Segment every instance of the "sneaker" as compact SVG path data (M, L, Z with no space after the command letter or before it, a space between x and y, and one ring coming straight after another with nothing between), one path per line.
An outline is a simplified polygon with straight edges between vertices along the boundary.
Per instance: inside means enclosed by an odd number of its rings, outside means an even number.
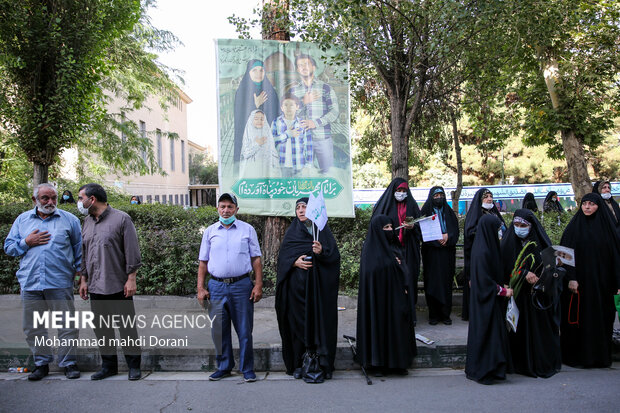
M209 380L212 381L217 381L229 376L230 376L230 371L226 371L216 370L214 373L209 376Z
M66 378L69 379L76 379L80 377L80 372L77 366L78 365L73 364L64 368Z
M245 383L246 382L254 382L258 379L253 371L249 371L251 372L243 373Z
M38 381L40 380L49 374L49 366L47 365L42 365L40 366L36 366L34 371L28 375L28 380L33 381Z

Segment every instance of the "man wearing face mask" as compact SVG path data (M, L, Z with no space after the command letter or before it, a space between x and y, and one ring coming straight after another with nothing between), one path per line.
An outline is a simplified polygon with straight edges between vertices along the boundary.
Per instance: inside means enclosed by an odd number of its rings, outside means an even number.
M27 342L33 354L36 369L27 377L32 381L40 380L49 374L49 365L53 360L53 354L49 346L35 346L36 337L48 338L47 328L33 326L33 312L58 311L74 313L73 281L75 275L79 276L82 257L80 226L79 220L73 215L56 207L58 197L56 188L50 184L44 183L35 187L32 199L35 203L35 208L20 214L13 224L4 244L4 250L7 255L21 258L17 277L20 284L23 313L23 328ZM58 366L64 368L66 377L72 380L81 376L77 366L74 346L60 346L58 350ZM63 340L73 340L78 338L78 330L74 328L58 329L58 339Z
M609 214L612 223L615 224L615 229L620 237L620 208L618 204L614 199L611 193L611 183L608 181L598 181L594 184L592 192L600 194L604 201L604 205L607 206L606 210Z
M253 304L261 300L263 287L261 253L256 232L252 226L236 218L236 214L239 210L236 196L225 192L219 197L218 204L219 221L207 228L204 232L199 255L199 265L197 281L197 297L201 307L207 299L211 319L215 317L212 334L216 349L217 370L209 376L209 380L217 381L230 375L234 365L232 342L230 325L231 320L238 335L240 350L240 370L246 382L257 381L254 371L252 338L253 322ZM255 285L250 278L250 273L253 269L255 277ZM208 274L211 276L205 289L205 281Z
M508 283L516 261L523 248L527 247L522 256L528 258L524 260L519 273L513 276L525 278L521 288L515 296L515 301L519 310L519 318L516 332L509 332L508 336L513 364L516 373L534 377L550 377L560 370L561 366L560 335L560 303L559 296L555 297L549 308L544 310L535 307L531 298L531 291L533 286L539 279L543 272L543 267L541 251L550 246L551 242L544 229L533 213L527 209L518 209L515 213L513 221L503 237L501 244L503 270L506 284Z
M142 264L136 229L130 217L124 212L113 208L107 204L107 194L101 185L92 183L82 186L79 190L77 209L86 216L82 230L84 256L80 289L80 295L85 301L90 295L91 309L95 316L95 320L108 319L120 315L126 319L135 317L133 298L136 292L136 279L137 271ZM116 338L113 326L97 325L94 330L97 337L104 345L99 347L102 360L102 369L91 376L91 380L100 380L118 374L117 345L110 341ZM124 345L123 350L129 370L128 375L129 380L138 380L141 376L141 350L136 327L122 323L119 327L119 335Z

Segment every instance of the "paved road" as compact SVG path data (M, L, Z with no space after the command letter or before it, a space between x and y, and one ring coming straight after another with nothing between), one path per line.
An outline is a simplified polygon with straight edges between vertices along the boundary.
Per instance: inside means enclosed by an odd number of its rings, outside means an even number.
M128 382L124 375L97 382L90 381L88 373L78 380L69 381L57 372L40 382L27 382L25 375L0 373L0 412L7 412L160 412L239 412L243 411L262 412L321 412L326 411L377 412L474 412L478 413L535 412L617 412L620 394L620 362L608 369L576 370L565 366L560 373L549 379L536 379L510 374L506 382L492 386L483 386L466 379L462 370L440 369L427 369L411 370L408 377L373 378L374 384L368 387L358 371L337 372L332 381L318 385L305 384L281 373L260 373L257 383L244 383L238 375L218 382L207 382L207 373L153 373L138 382Z

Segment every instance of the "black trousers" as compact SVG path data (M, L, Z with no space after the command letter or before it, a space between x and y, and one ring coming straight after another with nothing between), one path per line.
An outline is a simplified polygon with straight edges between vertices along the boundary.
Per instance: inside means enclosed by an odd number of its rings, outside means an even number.
M122 319L127 320L131 318L135 322L135 309L133 301L133 297L125 297L122 291L121 292L107 295L101 294L90 293L91 307L95 318L94 323L95 327L94 331L99 342L103 341L104 346L100 345L99 348L102 360L102 367L107 368L114 371L118 369L117 348L115 340L115 328L111 323L115 314L116 316L119 333L119 338L121 342L125 341L127 345L122 346L126 361L129 368L140 368L141 360L141 350L140 346L135 344L138 342L138 332L135 324L124 323ZM108 324L102 321L107 320Z

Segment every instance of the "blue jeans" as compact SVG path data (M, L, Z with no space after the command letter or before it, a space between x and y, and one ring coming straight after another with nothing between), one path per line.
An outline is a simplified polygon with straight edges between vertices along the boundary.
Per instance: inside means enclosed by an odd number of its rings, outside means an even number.
M48 332L46 328L42 326L34 327L33 316L33 312L60 311L75 314L73 287L68 288L50 289L38 291L21 291L21 296L23 308L23 316L22 323L27 343L33 354L36 367L37 366L47 365L53 361L53 355L50 347L46 345L35 346L35 337L42 337L45 341L48 337ZM61 346L58 350L58 363L59 367L65 367L76 364L75 346ZM78 338L79 333L77 328L66 328L64 329L58 329L58 338L61 342L65 339L69 340Z
M253 303L250 299L253 284L249 277L231 284L228 284L210 279L207 286L210 293L210 300L209 313L211 318L215 317L212 330L212 337L216 347L216 358L218 370L229 372L234 368L234 361L231 332L231 320L237 334L240 347L240 371L244 373L253 372L253 345L252 341L253 319Z

